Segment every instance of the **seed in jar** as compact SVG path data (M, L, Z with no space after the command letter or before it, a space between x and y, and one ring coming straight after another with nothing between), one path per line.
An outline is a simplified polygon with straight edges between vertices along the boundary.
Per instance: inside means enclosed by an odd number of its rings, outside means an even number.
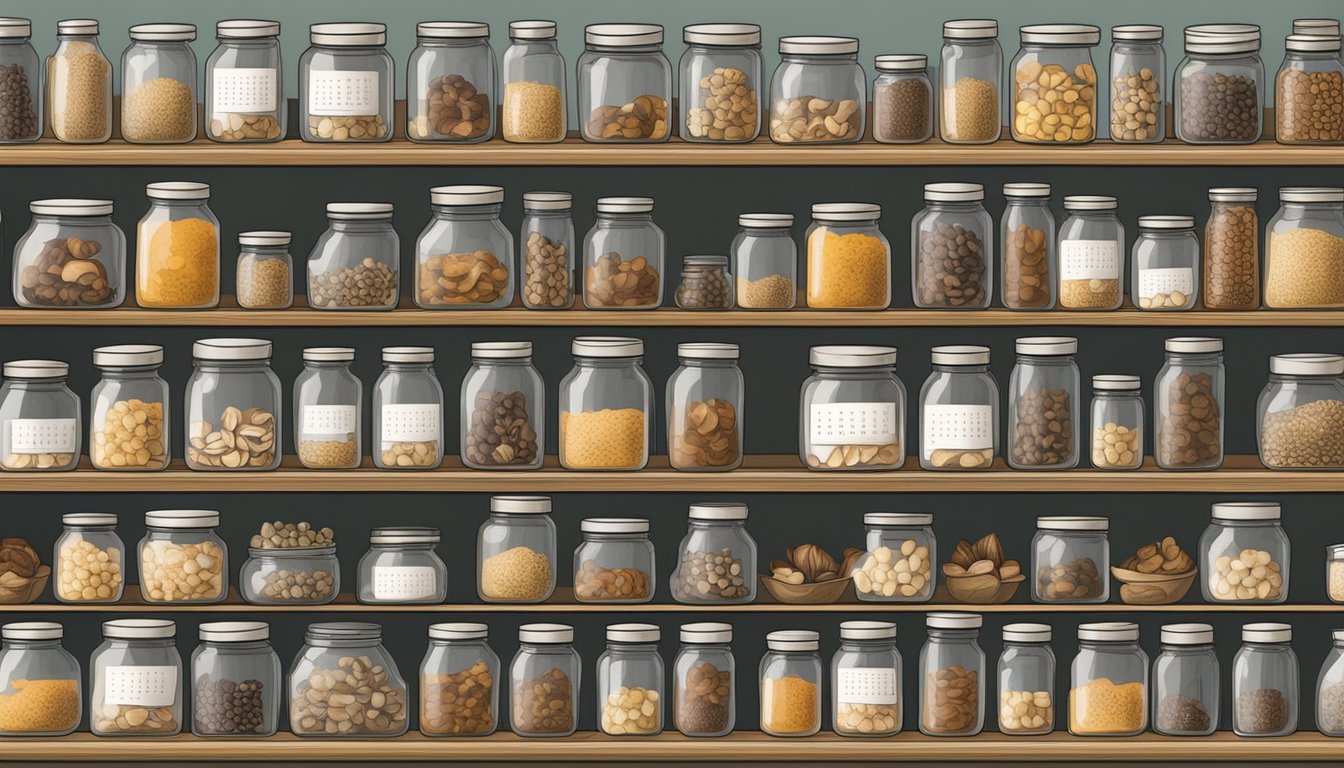
M836 730L845 733L880 734L896 731L899 720L899 710L893 705L843 702L837 705L835 726Z
M530 421L526 394L522 391L504 392L482 390L476 393L464 447L464 457L467 462L486 467L534 464L538 456L537 434Z
M711 74L701 77L698 83L699 105L687 107L686 126L689 137L714 141L748 141L754 138L757 128L759 101L745 71L735 67L716 67Z
M722 398L710 398L703 401L692 401L687 403L683 420L679 432L673 424L671 465L680 468L717 468L734 466L741 461L741 438L738 428L737 412L732 403Z
M648 449L645 430L645 412L637 408L624 408L572 413L562 411L560 421L560 453L562 464L571 468L614 469L636 469L646 461Z
M217 735L249 734L261 732L266 721L264 683L253 678L239 682L225 678L213 678L208 675L201 675L197 680L192 701L193 730L202 734Z
M0 693L0 733L17 734L67 731L80 725L81 703L78 679L12 677L7 680L6 693ZM21 674L36 674L32 671Z
M555 142L564 139L566 123L564 95L559 87L550 83L517 80L506 83L504 90L502 113L502 130L505 140L513 142Z
M358 452L357 445L352 435L343 440L325 440L309 439L299 441L298 452L301 463L310 468L350 468L355 465Z
M1221 414L1218 396L1213 387L1213 379L1209 373L1199 372L1192 374L1183 372L1169 382L1165 393L1167 406L1161 416L1156 448L1156 457L1160 465L1171 467L1197 467L1220 463L1222 459Z
M657 269L642 255L625 260L619 253L611 252L598 257L586 271L584 283L584 299L587 306L595 308L614 307L627 307L632 308L656 306L661 302L661 281Z
M874 445L844 444L833 446L828 450L823 449L822 453L808 453L806 459L807 467L814 469L842 469L858 467L885 466L895 466L903 462L904 455L899 444Z
M24 263L19 275L20 302L46 307L103 306L120 301L121 287L110 284L105 264L95 258L103 248L100 242L71 236L47 240L36 257Z
M657 95L644 94L622 105L603 105L593 108L585 128L585 139L597 141L656 141L665 139L668 135L668 102Z
M157 77L132 87L123 95L121 129L123 138L129 141L159 142L170 141L188 141L194 137L196 112L195 94L189 85L172 77Z
M495 727L493 707L494 698L493 675L486 661L478 660L469 666L454 673L429 672L421 675L420 698L420 729L423 733L437 735L470 735L491 733Z
M908 539L901 542L898 548L880 546L863 558L851 574L857 592L861 595L871 595L878 598L907 599L921 599L932 594L933 583L931 557L928 547L912 539Z
M876 236L861 232L837 234L828 227L819 226L807 237L807 303L811 308L879 309L888 305L890 298L890 253L886 244Z
M931 229L918 231L919 261L915 288L917 305L924 307L982 307L988 304L988 294L983 281L987 267L981 239L976 233L959 224L935 222Z
M1141 427L1128 427L1109 422L1093 429L1092 462L1096 468L1133 468L1141 464L1143 459L1142 448Z
M1200 700L1178 694L1168 694L1157 705L1155 728L1161 732L1177 734L1182 733L1200 733L1208 730L1211 723L1210 715Z
M536 551L520 544L485 558L481 563L480 590L484 598L507 601L532 601L541 600L548 596L554 587L550 559L545 553Z
M519 681L514 687L511 711L514 730L520 733L567 733L575 729L573 706L573 687L569 676L560 668L550 668L534 679Z
M112 94L110 62L100 53L96 43L76 39L66 42L58 53L49 59L46 81L49 95L52 133L59 140L69 142L90 142L106 140L110 132L109 123L112 113L110 102Z
M1284 580L1280 563L1268 551L1248 548L1236 554L1219 556L1215 559L1213 571L1209 575L1210 591L1214 600L1225 601L1275 601L1283 596Z
M324 308L357 307L391 307L397 303L398 275L396 269L367 256L359 264L318 275L309 275L309 301L313 307Z
M1013 459L1016 464L1024 466L1046 466L1062 464L1070 460L1072 452L1072 441L1070 395L1067 390L1034 387L1026 390L1016 399L1014 432Z
M210 122L208 128L210 137L220 142L243 142L274 141L281 139L281 130L277 117L272 115L263 115L228 113L217 114Z
M327 526L316 530L308 522L290 523L278 521L263 523L258 533L251 538L249 546L254 549L276 549L322 547L334 546L334 531Z
M333 667L311 666L306 678L295 681L290 704L290 728L297 734L357 735L362 734L397 734L405 731L408 711L406 691L389 683L387 669L366 655L357 657L341 656Z
M1098 677L1070 690L1069 703L1070 732L1085 735L1125 734L1141 730L1146 720L1147 701L1144 683L1135 681L1118 684L1106 677Z
M1059 302L1062 307L1073 309L1111 309L1119 305L1121 291L1119 279L1090 278L1092 279L1062 279L1060 283L1060 293Z
M1344 467L1344 401L1333 399L1322 399L1307 404L1265 414L1261 430L1260 451L1263 462L1268 466L1279 468L1304 467Z
M219 241L217 225L201 216L163 221L157 225L143 222L139 228L139 266L137 284L137 301L142 307L159 308L200 307L217 303L219 290Z
M1215 205L1204 231L1204 278L1203 301L1206 308L1227 310L1236 309L1246 310L1259 308L1260 271L1258 242L1259 224L1253 205Z
M957 80L953 87L944 89L942 99L941 135L944 140L955 142L987 142L999 138L1001 131L998 88L993 82L973 77L962 77Z
M999 722L1000 730L1007 732L1018 731L1025 732L1048 731L1053 729L1054 717L1051 691L1002 690L1000 694L1000 703Z
M434 465L439 459L439 446L437 441L399 441L387 443L380 453L381 464L386 468L404 468L427 467Z
M688 734L717 734L727 730L730 718L732 686L732 671L725 669L720 669L710 662L706 661L694 665L687 669L684 680L679 682L676 692L676 727L682 732Z
M334 592L334 579L331 572L323 570L312 570L281 569L265 573L261 578L259 593L262 597L278 602L294 601L301 602L319 602L331 597Z
M859 103L852 99L828 99L809 95L793 98L776 100L773 105L770 122L770 138L779 143L809 143L858 140L863 118Z
M509 272L493 253L486 251L430 255L419 262L418 301L423 306L431 307L443 305L489 305L500 301L508 288Z
M745 309L790 309L796 304L796 288L793 280L785 275L775 274L752 280L742 277L737 278L735 296L738 306Z
M207 420L192 424L187 447L187 458L191 464L207 468L254 469L267 467L274 462L276 454L276 435L274 414L262 408L248 408L244 410L230 405L222 411L218 427Z
M55 589L58 598L73 602L81 601L112 600L120 594L122 587L122 553L113 547L100 548L87 539L80 538L68 540L62 544L57 557L57 579Z
M1344 140L1344 73L1334 69L1312 72L1290 67L1282 70L1278 78L1275 102L1276 138L1279 142L1332 143Z
M16 62L7 66L0 66L0 141L6 142L36 139L39 135L37 116L35 106L34 93L37 89L39 73L27 73L22 64Z
M1070 143L1091 141L1095 137L1096 73L1092 65L1084 62L1070 69L1055 63L1044 64L1034 59L1019 63L1016 76L1018 90L1015 103L1014 138L1022 141Z
M681 602L700 602L722 600L735 600L747 597L751 592L751 587L747 582L748 578L755 578L753 574L744 573L742 562L735 557L731 549L725 548L717 551L691 550L684 551L671 585L674 598Z
M1211 69L1180 77L1180 111L1177 116L1182 128L1180 135L1183 140L1202 142L1250 142L1259 138L1260 126L1260 106L1258 102L1256 81L1252 78L1237 74L1228 74Z
M528 234L523 263L524 276L523 297L528 306L542 308L559 308L567 306L572 299L570 251L563 242L552 240L538 232L534 231Z
M1289 704L1283 693L1277 689L1267 688L1242 690L1238 696L1236 714L1236 730L1246 733L1256 733L1271 734L1286 730L1289 718Z
M223 596L223 575L226 565L224 552L218 544L209 540L190 543L179 543L161 539L147 541L140 551L140 585L142 597L150 602L173 602L212 601Z
M1097 565L1091 558L1084 557L1056 564L1044 563L1037 568L1036 592L1039 598L1049 601L1068 601L1091 600L1101 597L1106 589L1105 577L1099 573Z
M1324 731L1336 733L1344 729L1344 681L1322 684L1319 696L1319 703L1317 709L1318 726Z
M647 599L651 594L648 574L640 569L623 567L609 568L598 566L594 560L584 560L574 578L575 598L581 601L637 601Z
M138 399L114 401L107 409L101 429L94 429L91 459L95 466L106 469L152 469L164 467L167 462L167 450L164 432L164 403L147 403Z
M1051 303L1052 285L1048 257L1048 234L1043 230L1024 223L1018 225L1009 233L1004 246L1004 291L1003 300L1006 307L1017 309L1046 307Z
M923 698L921 721L923 730L937 734L955 734L972 730L976 725L979 715L979 672L959 666L951 665L927 674L922 694Z
M1344 306L1344 271L1338 267L1344 262L1344 238L1321 229L1306 227L1301 227L1282 233L1268 233L1265 290L1265 305L1274 308L1324 308Z
M385 123L382 115L328 116L310 114L307 121L309 134L319 141L378 141L386 139L390 134L389 126Z
M434 77L429 83L420 106L411 110L418 113L410 118L408 127L409 137L415 139L471 140L480 138L489 134L492 115L489 94L478 91L477 86L456 73Z
M137 734L176 733L180 727L170 707L150 707L116 704L108 702L91 702L91 730L96 734L127 733Z
M288 307L292 302L293 291L290 265L286 260L272 257L258 257L248 253L240 258L237 265L236 286L237 301L241 307L249 309L268 309Z
M874 116L873 135L878 141L901 142L921 141L929 137L931 99L928 84L921 78L903 78L891 84L874 88Z
M618 690L608 694L600 715L600 727L603 732L612 735L637 735L654 733L662 729L661 698L658 690L650 688L621 686Z
M15 470L48 470L64 468L71 465L75 460L75 453L59 453L41 452L43 453L13 453L7 454L0 460L0 464L6 469Z
M682 281L677 290L675 297L677 306L688 309L727 309L733 306L733 293L732 286L728 281L722 267L712 267L688 266L684 269Z
M1136 142L1160 141L1163 137L1158 135L1162 112L1165 108L1161 93L1161 84L1150 67L1143 67L1135 71L1129 71L1118 74L1113 73L1110 134L1112 141Z

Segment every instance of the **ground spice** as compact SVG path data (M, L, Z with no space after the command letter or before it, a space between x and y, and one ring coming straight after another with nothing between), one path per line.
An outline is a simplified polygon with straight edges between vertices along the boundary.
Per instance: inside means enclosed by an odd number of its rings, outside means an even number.
M736 297L739 308L758 309L788 309L794 306L796 299L796 291L793 280L787 276L778 274L767 276L754 280L738 277L737 282Z
M1267 238L1265 305L1274 308L1323 308L1344 306L1344 244L1344 238L1319 229L1304 227L1281 233L1270 233Z
M67 679L10 679L9 686L14 692L10 694L0 694L0 732L34 732L63 731L75 728L80 720L81 708L78 681Z
M537 552L525 546L516 546L486 558L482 561L480 582L481 594L487 598L512 601L537 600L544 599L552 590L552 571L549 559L544 553Z
M1237 706L1237 730L1246 733L1277 733L1286 729L1289 717L1289 705L1282 692L1276 689L1254 689L1241 692L1238 697Z
M505 141L522 142L555 142L564 139L566 129L564 96L557 86L547 83L528 81L515 81L505 84L502 113L502 130Z
M774 733L784 734L809 733L816 730L819 717L817 685L797 675L786 675L779 678L766 678L762 681L761 702L761 729Z
M685 678L677 688L676 727L684 734L718 734L727 730L730 718L731 698L731 670L721 670L708 661L688 668Z
M288 307L292 303L293 293L290 265L286 260L274 257L259 257L249 254L241 257L237 264L236 285L237 300L240 306L249 309L271 309Z
M212 304L218 297L219 263L218 234L214 225L205 219L193 217L160 223L151 230L142 225L140 232L140 259L137 284L137 301L144 307L198 307Z
M1323 731L1335 735L1344 731L1344 680L1333 684L1321 686L1317 711L1318 727Z
M1156 716L1156 729L1166 733L1201 733L1208 730L1211 723L1209 714L1200 700L1176 694L1172 694L1162 699L1159 703Z
M194 137L196 109L194 93L189 85L171 77L159 77L147 81L131 89L123 98L122 123L122 136L129 141L158 142L187 141Z
M639 467L646 461L645 413L636 407L571 413L562 411L560 419L560 452L562 463L569 468L630 469Z
M917 142L928 138L930 131L930 109L931 105L930 90L923 78L903 78L891 84L875 89L874 100L875 120L873 130L875 140L894 142Z
M1117 685L1108 678L1100 677L1070 691L1070 731L1075 734L1124 734L1143 730L1145 722L1145 690L1142 682L1131 682Z
M858 232L838 235L826 227L818 227L808 236L808 306L816 308L839 308L882 309L890 303L889 267L890 255L886 245L878 237Z

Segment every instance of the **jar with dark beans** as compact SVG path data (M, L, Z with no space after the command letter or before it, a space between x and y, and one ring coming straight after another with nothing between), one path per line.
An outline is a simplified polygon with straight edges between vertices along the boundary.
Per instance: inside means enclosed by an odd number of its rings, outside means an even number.
M1010 466L1016 469L1068 469L1077 465L1079 453L1072 426L1078 422L1079 371L1072 357L1077 353L1077 340L1069 337L1027 337L1016 341L1018 358L1011 377L1009 391L1009 408L1012 445L1006 457Z
M225 735L256 733L265 721L262 691L265 684L257 680L234 681L229 679L201 676L197 681L193 703L194 731L204 735Z
M1276 126L1275 137L1278 142L1288 144L1336 144L1344 142L1344 63L1340 60L1341 40L1338 33L1331 36L1291 34L1285 41L1286 54L1276 79L1275 106Z
M1204 231L1203 299L1205 308L1220 310L1250 310L1260 308L1259 226L1254 204L1258 195L1255 188L1226 187L1209 189L1211 212Z
M883 143L916 143L928 140L932 135L932 88L927 72L927 57L923 55L885 55L876 57L875 66L880 76L874 81L873 100L874 119L873 126L873 139Z
M464 463L469 467L481 469L533 469L541 466L544 442L541 426L544 422L544 386L539 373L532 364L532 346L530 342L477 342L472 345L472 365L463 380L461 399L461 443Z
M727 271L727 256L686 256L684 263L681 282L676 293L675 299L678 306L684 309L728 309L733 307L733 286Z
M1177 138L1190 143L1252 143L1260 138L1262 126L1264 67L1259 55L1261 31L1258 26L1241 24L1210 24L1187 27L1185 31L1185 57L1175 73L1176 86L1175 117Z
M1166 361L1155 381L1155 428L1154 457L1159 467L1166 469L1211 469L1220 466L1223 460L1223 442L1221 405L1224 395L1223 343L1221 339L1197 337L1169 338L1165 343Z
M937 183L925 185L924 196L926 206L912 221L912 252L917 255L912 261L914 299L916 306L936 308L982 308L988 306L990 297L992 249L982 235L991 231L994 222L983 207L984 190L981 184Z
M37 110L41 61L31 43L31 21L23 18L0 18L0 143L14 143L36 141L41 133L41 121Z
M526 393L520 391L506 392L490 391L478 391L476 395L471 421L464 447L467 461L484 466L523 464L532 464L538 457L537 434L529 422Z

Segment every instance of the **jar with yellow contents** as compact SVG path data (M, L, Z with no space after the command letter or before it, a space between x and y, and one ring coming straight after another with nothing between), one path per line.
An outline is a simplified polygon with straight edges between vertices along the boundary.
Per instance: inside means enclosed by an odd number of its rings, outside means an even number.
M1020 28L1021 47L1011 66L1015 74L1014 114L1011 124L1013 140L1028 143L1090 143L1096 136L1097 99L1096 95L1097 77L1090 50L1100 42L1100 30L1097 26L1081 24L1038 24Z
M130 344L96 348L93 354L94 365L102 372L102 378L91 392L90 457L95 468L109 470L160 470L167 467L169 460L168 422L169 414L169 396L167 383L157 374L164 359L164 349L158 345Z
M813 308L846 309L885 309L891 304L891 245L878 226L882 207L872 203L817 203L812 206L813 222L806 235L807 259L807 305Z
M1078 629L1078 652L1072 663L1069 699L1069 732L1076 736L1130 736L1143 732L1147 728L1148 699L1147 695L1149 667L1148 657L1139 646L1139 629L1137 624L1129 622L1082 623Z
M147 185L146 192L151 207L138 224L136 294L140 307L190 309L216 307L219 300L220 263L219 222L208 206L210 186L196 182L157 182Z

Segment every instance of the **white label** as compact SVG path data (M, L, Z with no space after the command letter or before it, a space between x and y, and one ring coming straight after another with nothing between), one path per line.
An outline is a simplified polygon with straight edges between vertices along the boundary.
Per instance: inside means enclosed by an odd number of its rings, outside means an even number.
M1066 280L1119 279L1119 250L1115 241L1109 240L1063 240L1060 245L1061 271L1061 279Z
M814 448L844 444L867 445L884 445L897 443L898 423L895 403L875 403L856 402L852 403L815 403L811 405L809 418L810 434L809 442Z
M379 82L379 71L323 71L309 69L307 104L309 114L341 116L375 115L380 113Z
M837 690L837 701L842 703L859 704L894 705L898 703L899 693L895 670L891 668L856 667L839 669L836 682Z
M420 600L433 597L436 593L436 570L429 566L372 566L372 594L374 599L391 601Z
M438 441L440 433L440 404L383 404L381 416L381 439L384 444L391 442L413 442Z
M111 666L104 669L104 704L150 707L169 707L175 703L178 669L175 665L150 666Z
M923 418L921 451L925 460L929 460L934 449L966 450L992 449L995 425L992 405L929 404L923 407Z
M1141 298L1150 298L1159 293L1170 293L1177 290L1189 297L1193 291L1193 270L1188 268L1162 268L1160 269L1139 269L1139 278L1138 293Z
M345 435L354 433L357 415L357 407L352 405L307 405L303 407L302 430L305 435Z
M277 109L277 71L270 68L216 68L213 72L211 96L212 101L211 108L213 114L228 113L275 113Z
M70 453L75 450L77 431L77 419L13 419L9 421L10 443L9 453L21 454L52 453Z

